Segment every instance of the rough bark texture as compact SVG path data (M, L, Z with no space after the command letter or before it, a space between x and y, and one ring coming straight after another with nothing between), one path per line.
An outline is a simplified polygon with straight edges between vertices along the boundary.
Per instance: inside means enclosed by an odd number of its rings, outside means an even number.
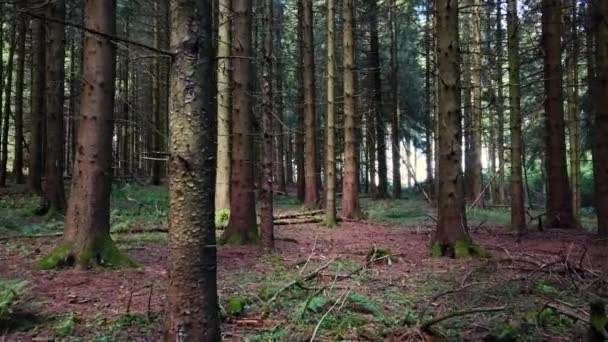
M41 19L33 19L32 24L32 66L31 111L29 124L30 126L30 139L29 147L30 151L29 158L28 189L33 192L38 193L42 193L42 182L41 184L43 166L42 151L43 147L42 138L45 114L44 106L45 76L45 66L46 62L45 51L45 27Z
M303 0L298 0L297 3L298 22L297 33L298 43L297 54L297 94L297 130L295 134L295 151L297 175L297 196L300 202L304 203L305 197L305 179L304 136L304 86L303 81L304 77L303 60L304 49L303 44Z
M561 53L561 42L562 30L561 15L562 11L561 0L542 0L542 29L543 33L542 44L544 51L544 81L546 98L544 103L545 111L545 167L547 176L546 183L547 187L546 196L547 217L546 226L552 228L570 228L574 227L572 207L572 201L566 165L566 152L565 141L562 78Z
M523 144L522 137L522 122L520 104L520 86L519 63L519 29L517 9L517 0L509 0L507 12L508 40L508 61L509 83L510 123L511 145L511 165L510 186L511 208L511 228L515 231L522 233L525 231L526 227L524 207L524 193L522 173L522 161L523 153L522 148Z
M472 56L471 60L472 74L472 104L471 151L472 159L471 164L472 168L471 173L471 184L474 200L481 196L475 203L476 207L480 208L484 207L484 201L482 193L483 189L481 156L482 152L482 113L481 84L482 61L481 46L481 5L480 0L472 0Z
M425 134L426 180L428 186L427 189L432 193L434 188L433 165L434 154L433 151L433 130L434 132L433 117L434 113L433 109L434 98L432 80L434 73L433 66L432 44L433 46L433 8L434 0L427 0L426 7L425 44L425 129Z
M12 116L11 103L11 96L13 81L13 76L14 55L16 44L15 25L13 24L9 35L11 38L9 48L7 65L6 66L6 82L4 85L4 89L0 90L5 92L4 97L2 123L2 130L0 166L0 187L5 187L7 179L8 145L8 141L10 118ZM2 110L2 106L0 103L0 110Z
M46 37L47 54L46 59L46 139L45 166L43 190L43 206L41 212L54 211L64 212L66 208L66 201L63 177L64 155L64 86L65 72L64 68L65 60L65 28L61 23L47 22ZM49 5L46 16L60 20L65 20L66 9L64 0L58 0Z
M252 130L250 99L250 78L251 64L250 60L251 52L251 0L235 0L232 2L233 28L232 56L236 58L231 59L233 76L232 91L232 153L230 207L231 211L229 224L223 234L221 239L223 243L236 244L249 244L257 241L256 213L255 208L252 142L251 136Z
M370 19L370 49L371 75L373 90L373 107L375 119L375 129L378 167L378 186L376 196L378 198L384 198L388 196L387 165L385 131L386 130L384 117L384 113L382 109L382 95L381 72L381 67L378 32L378 5L376 0L370 0L370 13L368 14Z
M361 211L359 199L358 176L359 170L357 145L357 123L355 111L355 102L354 97L355 91L354 64L353 9L353 0L343 0L343 18L344 22L343 31L343 45L344 53L343 58L344 114L344 175L343 180L342 217L350 219L357 219L361 218Z
M326 57L327 67L327 94L326 133L326 143L325 150L326 154L325 181L325 225L333 228L336 224L336 177L335 124L335 95L334 91L335 83L335 57L334 59L335 49L334 45L335 37L335 7L333 0L326 0L327 12L327 42L326 49L327 53Z
M291 182L291 170L287 170L291 167L291 162L290 158L286 158L287 151L289 151L289 135L284 126L283 82L285 70L283 62L283 46L282 42L283 38L282 32L284 24L284 12L283 5L275 2L273 10L272 28L273 32L273 54L274 58L273 69L273 75L275 87L274 95L275 111L277 119L274 124L275 139L273 139L276 145L275 166L276 164L276 190L281 193L287 193L286 185Z
M24 101L23 97L24 93L25 52L25 46L27 30L27 22L24 14L18 17L18 37L16 51L16 65L15 100L15 122L14 145L13 176L17 184L23 184L25 180L23 173L23 109Z
M604 237L608 236L608 152L608 109L608 2L601 0L593 0L592 5L593 9L592 18L593 22L592 26L595 33L596 44L595 53L595 61L597 76L594 87L597 87L596 91L596 106L593 129L593 157L596 213L598 220L598 231L599 235Z
M215 85L211 80L215 71L212 32L212 0L171 0L170 7L172 28L171 33L171 50L174 54L170 74L171 93L170 98L170 151L169 172L170 186L169 253L168 266L169 270L167 316L165 341L204 342L221 340L217 291L217 258L214 219L215 155L216 128L214 103Z
M497 143L496 141L498 158L498 182L495 203L501 205L504 203L505 197L505 162L504 151L505 147L504 136L504 119L505 115L504 110L503 70L503 38L502 15L502 5L501 1L496 1L496 61L497 59L496 68L497 96L497 101L496 105L497 117Z
M262 152L261 159L262 167L260 181L260 213L261 229L260 233L262 249L268 253L272 252L274 248L273 205L273 134L272 136L273 126L272 118L273 114L273 77L272 73L273 67L273 53L272 49L273 43L272 27L273 9L273 0L264 0L263 7L263 17L262 21L263 31L263 55L262 78L262 101L261 134Z
M110 214L112 127L114 105L115 75L115 45L103 36L86 33L84 43L83 78L88 81L82 85L81 108L76 156L69 203L66 218L63 240L55 249L40 262L40 266L45 269L68 266L75 266L86 269L93 266L126 267L135 266L134 262L117 249L110 237ZM111 35L115 34L115 24L116 2L112 0L86 0L84 4L85 26Z
M315 208L319 203L319 199L317 177L317 152L316 141L317 137L316 126L315 99L314 55L313 28L313 5L312 0L303 0L303 16L302 20L303 36L303 74L304 96L304 131L305 136L304 141L305 149L304 154L305 166L304 170L305 176L305 184L304 205L309 208Z
M218 4L218 21L217 64L217 166L215 202L216 210L221 210L230 209L230 185L231 169L230 146L230 121L231 105L230 82L230 50L231 34L230 29L231 23L230 19L231 15L231 0L220 0Z
M459 79L458 5L458 0L437 0L436 5L437 29L437 57L439 78L441 83L438 89L439 104L438 111L439 154L438 175L437 180L439 184L437 229L433 237L433 254L458 257L456 247L460 244L470 244L471 240L468 233L462 184L461 159L461 123Z
M400 141L400 120L399 97L398 74L398 43L397 39L398 35L398 30L396 13L397 9L396 0L392 0L390 9L391 55L391 99L392 103L391 108L391 131L392 171L393 187L392 196L397 199L401 197L401 183L400 162L401 160L399 151Z

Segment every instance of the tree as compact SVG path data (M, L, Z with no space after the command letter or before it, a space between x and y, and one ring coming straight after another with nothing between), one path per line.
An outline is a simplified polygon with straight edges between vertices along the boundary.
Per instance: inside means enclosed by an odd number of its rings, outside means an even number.
M232 147L230 221L221 238L222 242L233 244L246 244L256 242L257 234L254 189L251 130L251 112L249 93L250 86L251 24L251 0L233 0L232 5L233 14L232 69Z
M393 197L397 199L401 197L400 151L399 153L400 137L399 97L398 76L398 45L397 38L398 30L396 13L397 9L396 0L392 0L390 6L390 12L391 60L391 101L392 101L391 108L391 139L392 145L391 149L392 153L392 167L393 189Z
M608 155L606 152L608 148L608 2L599 0L592 0L591 4L592 10L592 32L595 32L595 56L596 78L593 82L593 87L597 87L595 90L595 116L593 119L593 147L592 145L594 177L596 214L598 219L598 231L599 235L604 237L608 236Z
M217 258L214 220L215 154L215 110L213 98L215 94L215 84L207 81L213 79L214 63L212 32L212 2L208 0L172 0L170 6L172 27L171 46L175 53L170 71L171 86L170 105L170 156L169 173L170 183L169 274L166 341L217 341L221 340L217 291Z
M0 170L0 187L5 187L7 178L8 147L8 141L11 112L11 96L13 81L13 75L14 55L16 44L16 25L12 24L11 26L10 37L11 37L8 56L8 61L6 67L6 82L4 85L4 93L4 111L2 119L1 147ZM2 107L0 104L0 111Z
M17 184L23 184L25 180L23 173L23 110L24 98L23 100L24 88L25 60L25 46L27 31L27 22L24 14L18 16L18 27L17 31L18 35L16 51L16 71L15 94L15 121L14 150L13 175ZM20 6L24 7L27 4L22 0Z
M353 10L353 0L343 0L343 47L344 51L343 60L344 114L344 172L343 183L342 216L349 219L361 219L361 213L358 190L358 182L359 166L357 156L358 152L357 145L357 123L355 111L355 102L354 97L355 91L354 68Z
M571 228L574 224L571 195L566 165L566 154L564 136L564 121L561 55L561 40L562 32L561 15L562 11L561 0L542 0L542 44L544 52L544 85L546 97L544 104L545 114L545 160L547 195L546 205L547 209L547 227L556 228Z
M509 0L507 9L508 61L509 83L510 123L511 145L511 164L510 187L511 209L511 228L521 234L525 231L526 227L524 207L524 195L522 171L522 131L521 133L522 121L520 103L520 86L519 63L519 33L517 7L517 0Z
M296 105L297 111L297 130L295 134L295 147L297 178L296 182L297 190L297 197L301 203L305 201L305 162L304 153L305 149L304 144L304 86L304 70L303 66L304 54L303 31L303 0L297 0L297 16L298 20L297 29L297 61L296 65L297 93Z
M95 266L106 266L119 267L136 265L133 261L119 251L110 237L110 213L112 129L115 89L115 64L116 58L115 45L106 36L86 32L84 44L83 74L82 78L87 81L82 87L76 158L74 164L74 171L62 242L48 255L40 261L40 266L45 269L66 266L74 266L85 269ZM84 5L85 26L108 35L115 35L115 24L116 2L112 0L85 0ZM53 64L50 54L46 60ZM51 41L59 37L49 33L52 37Z
M496 44L496 62L497 101L496 105L497 117L497 141L496 141L498 157L498 182L495 203L502 205L505 199L505 179L504 134L504 105L503 82L503 39L502 16L502 5L501 1L496 1L496 30L495 34Z
M471 84L472 88L472 97L471 142L471 154L472 158L471 163L471 185L473 193L474 206L482 208L484 206L483 195L482 166L481 160L482 154L482 110L481 87L482 58L481 49L481 7L480 0L472 0L472 64L472 80Z
M325 212L325 225L333 228L336 224L336 182L335 137L335 97L334 93L335 81L335 61L334 57L335 51L334 45L335 29L335 9L333 0L327 0L326 4L327 8L327 56L326 60L327 64L327 105L326 128L326 161Z
M261 132L262 153L261 157L262 169L260 183L261 186L260 199L261 238L262 248L265 252L272 252L274 248L273 205L273 184L272 180L273 172L273 137L272 133L273 127L272 119L273 113L273 77L272 73L273 69L273 37L272 33L273 29L272 25L273 11L273 0L264 0L263 17L263 56L262 79L262 103Z
M37 193L42 193L42 183L41 183L43 163L42 154L43 150L42 135L45 115L44 106L45 76L46 53L45 44L45 25L41 19L35 18L32 22L32 70L31 101L30 130L30 141L29 145L30 151L28 179L28 187L30 191Z
M437 180L439 184L437 229L433 237L433 254L439 256L446 256L459 257L460 248L456 248L460 244L468 245L472 242L468 233L462 184L461 157L461 120L459 82L460 76L459 64L458 23L458 0L437 0L436 4L437 32L437 52L438 74L441 84L438 88L438 105L439 163L437 167Z
M217 68L217 136L217 171L215 200L216 210L223 210L230 209L230 184L231 170L230 147L230 114L231 110L230 77L230 50L231 34L230 30L231 22L230 18L231 4L231 0L220 0L218 7L218 19Z
M372 0L369 2L370 10L369 16L370 24L370 59L371 77L373 88L373 113L375 121L375 129L377 154L378 168L378 186L376 196L378 198L385 198L388 194L387 167L386 151L385 130L384 114L382 108L382 97L381 68L378 30L378 7L377 0Z
M39 213L44 213L56 211L64 212L66 208L66 201L63 177L64 155L64 127L63 118L64 114L65 44L65 27L59 22L47 21L46 40L47 49L46 58L46 88L45 92L46 104L46 141L45 162L45 180L43 188L43 203ZM48 5L46 16L61 21L65 20L65 0L58 0ZM112 77L111 82L115 82Z
M154 128L152 132L153 136L153 155L159 155L164 151L166 144L165 139L167 115L168 111L168 60L164 56L156 60L155 67L155 72L153 85L154 95L154 113L153 120ZM169 4L166 0L157 0L155 5L157 13L155 29L156 47L168 51L169 43L170 25L168 16L169 12L168 8ZM165 175L165 169L161 160L152 160L152 184L159 185L163 176Z
M316 129L315 96L314 55L313 28L313 5L312 0L302 0L303 11L302 22L303 44L302 65L303 63L303 77L304 107L303 111L304 119L304 177L305 184L304 205L309 208L317 207L319 201L317 177L316 140L317 136Z

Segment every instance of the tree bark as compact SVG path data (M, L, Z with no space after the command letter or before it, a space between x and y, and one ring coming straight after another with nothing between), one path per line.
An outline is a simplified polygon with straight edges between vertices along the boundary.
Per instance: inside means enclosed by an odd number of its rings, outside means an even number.
M297 101L296 105L297 109L297 130L295 134L295 147L297 178L297 196L300 202L304 203L305 199L305 183L304 132L304 70L303 66L304 54L304 48L303 37L304 25L303 21L304 17L303 8L303 0L297 0L297 16L298 20L297 31L297 68L296 72L297 84Z
M326 0L327 14L327 39L326 43L327 83L327 94L326 135L326 144L325 148L326 156L325 180L326 184L325 189L325 225L330 228L336 226L336 176L335 125L335 95L334 91L335 83L335 49L334 45L335 37L335 7L333 0Z
M64 155L64 86L65 72L64 68L65 60L65 28L61 23L47 21L46 38L47 53L46 58L46 129L45 178L43 189L43 206L39 212L45 213L51 211L65 212L66 207L66 201L63 177ZM66 12L65 0L58 0L49 5L47 9L47 17L64 20Z
M23 171L23 106L25 63L25 46L27 31L27 23L25 15L18 15L18 36L16 52L16 72L15 95L15 122L14 151L13 176L17 184L22 184L25 182ZM26 3L22 0L21 7Z
M165 149L166 145L165 139L166 133L166 125L168 109L168 89L167 85L168 79L168 67L166 58L160 57L154 62L155 72L153 76L153 90L154 94L153 101L154 105L153 110L154 115L153 119L152 140L152 158L160 158ZM155 29L156 47L163 50L168 50L169 46L169 36L170 28L168 14L169 12L167 0L156 0L156 24ZM162 160L151 160L152 174L152 185L159 185L162 179L165 175L165 168Z
M458 14L458 0L437 0L436 5L437 29L437 49L438 75L441 82L438 95L439 100L438 115L439 150L438 179L439 186L438 197L438 210L437 229L433 237L433 251L443 256L457 256L455 249L458 243L470 244L471 240L468 233L462 184L461 157L461 114L459 85L460 77L459 63Z
M70 266L86 269L96 266L117 267L130 267L136 265L133 261L119 251L110 237L110 199L112 170L111 165L113 112L114 110L116 49L114 44L104 36L86 33L84 42L83 79L88 81L82 85L78 142L70 195L63 237L63 241L39 263L43 269ZM85 27L94 28L111 36L115 33L116 4L115 0L85 0L84 5Z
M504 204L505 196L505 155L504 150L505 146L504 137L504 119L505 115L504 110L503 70L503 39L502 16L502 5L501 1L496 1L496 53L497 54L496 59L497 60L496 67L497 75L496 79L497 85L497 101L496 105L497 115L497 143L496 141L498 158L498 182L495 202L500 205Z
M369 1L370 11L369 15L370 21L370 61L372 85L373 85L373 106L375 121L375 128L378 168L378 186L376 196L378 198L386 198L388 194L387 167L385 131L385 126L384 113L382 109L382 95L381 72L381 66L379 46L378 27L378 5L376 0Z
M170 160L169 164L170 196L169 269L167 323L164 341L200 342L221 340L217 291L217 258L214 219L215 156L216 128L214 101L215 91L214 75L215 71L212 32L212 2L208 0L199 1L189 0L171 0L170 7L172 28L171 39L171 50L175 52L170 71L171 94L169 103L170 109Z
M230 209L230 187L231 169L230 140L231 86L230 64L231 20L231 0L220 0L218 4L218 21L217 70L217 138L217 168L215 202L216 210L223 210Z
M11 30L9 36L11 37L8 56L8 59L6 67L6 82L3 89L5 93L4 98L4 107L2 130L0 168L0 187L5 187L7 179L8 147L8 140L11 110L11 97L13 82L13 77L14 55L17 41L16 36L16 26L13 22L11 25Z
M474 199L481 197L473 206L480 208L484 207L483 191L482 168L481 158L482 150L482 110L481 87L482 58L481 49L481 5L480 0L472 0L472 48L473 52L472 59L472 103L471 152L472 158L471 165L472 167L471 178L473 194Z
M608 236L608 155L606 152L608 149L608 2L599 0L594 0L591 2L592 12L592 32L595 32L595 38L596 42L595 53L596 80L592 81L591 87L596 96L595 103L595 116L593 122L593 144L592 146L593 158L596 214L598 219L598 232L600 236L604 237Z
M546 97L544 105L545 109L545 165L547 177L547 217L546 226L550 228L573 228L574 224L572 208L572 198L567 174L564 124L561 54L561 42L562 30L561 15L562 11L561 0L542 0L542 29L543 33L542 44L544 51L544 81Z
M30 144L28 183L28 189L33 192L38 194L42 192L43 150L43 129L45 121L45 110L44 105L46 53L45 42L45 25L41 19L32 19L32 68L31 75L32 79L31 100L30 129Z
M400 120L399 97L398 70L398 40L397 42L398 33L396 0L392 0L390 6L390 14L391 50L391 98L392 102L391 129L391 137L392 147L391 145L392 158L393 198L397 199L401 197L401 184L400 161L401 161L399 151L400 147Z
M313 5L312 0L302 0L303 4L303 13L302 22L303 36L303 74L304 96L304 130L305 134L304 143L304 156L305 166L304 170L305 184L304 205L308 208L315 208L319 203L319 199L317 177L317 150L316 141L317 137L316 126L315 99L314 55L313 28Z
M254 187L254 170L251 133L252 129L250 99L249 95L251 66L250 57L252 53L251 46L251 0L233 0L232 5L233 14L232 69L232 147L230 221L221 238L223 243L236 244L245 244L254 243L257 239Z
M289 135L284 126L284 113L283 90L284 74L285 70L283 62L283 56L282 52L283 48L283 36L282 32L284 23L284 10L282 5L278 3L274 3L274 10L273 29L276 33L273 37L273 52L275 61L273 75L276 88L274 95L276 106L276 115L279 120L275 120L274 129L276 136L274 140L276 144L276 177L277 183L276 190L282 193L287 193L286 185L292 181L287 175L291 176L291 171L287 172L291 162L286 156L289 144Z
M508 0L507 16L508 54L509 90L510 115L511 155L510 195L511 199L511 228L521 234L525 231L526 227L524 207L524 192L522 172L523 145L522 136L522 121L520 105L519 43L519 27L517 9L517 0Z

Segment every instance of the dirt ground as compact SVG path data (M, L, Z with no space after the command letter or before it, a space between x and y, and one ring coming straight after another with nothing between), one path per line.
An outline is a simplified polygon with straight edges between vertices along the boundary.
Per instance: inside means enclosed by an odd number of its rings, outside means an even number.
M262 256L255 247L219 247L219 291L221 301L236 293L242 293L266 276L269 283L278 263L286 276L281 283L278 279L274 285L281 287L290 277L296 277L304 262L305 274L333 258L364 266L368 252L375 247L391 250L391 262L369 264L365 278L336 281L338 272L318 275L308 286L332 283L332 290L365 288L362 293L390 290L415 297L411 308L418 311L426 300L438 316L451 310L449 302L432 301L433 291L420 292L411 285L421 274L432 275L440 284L443 278L451 286L466 286L474 280L473 271L491 263L495 265L508 258L526 258L532 266L521 272L514 270L518 264L512 261L507 263L510 267L494 267L490 278L496 282L498 273L509 274L511 278L538 268L538 274L555 265L571 263L595 272L608 272L605 261L608 254L605 242L586 232L557 230L531 232L518 243L515 235L502 229L481 228L472 233L474 240L493 255L491 259L470 259L460 260L431 258L429 251L431 228L345 222L332 231L313 224L276 227L277 252L275 257ZM161 339L163 309L165 298L167 251L163 239L134 244L120 243L142 266L137 270L41 271L36 269L36 261L57 243L57 238L20 238L0 242L0 276L4 279L24 279L29 283L23 319L33 321L33 328L0 332L0 341L42 341L105 340L94 331L127 313L156 318L143 329L135 325L122 325L106 340L157 341ZM286 309L278 309L265 318L261 308L254 308L240 316L225 318L222 328L225 340L256 340L248 337L261 331L271 331L288 324ZM367 334L361 329L336 336L328 330L317 333L317 340L406 340L412 338L404 324L402 329L397 324L385 329L383 334ZM549 330L539 333L538 340L556 341L579 340L584 324L575 321L561 332ZM68 313L73 314L75 325L66 336L57 336L56 323L49 323L51 318L64 317ZM471 326L466 321L458 340L480 340L489 334L488 329ZM302 334L267 339L288 340L310 339L314 323L299 328ZM259 274L261 278L242 279L247 274ZM443 324L449 328L451 324L446 320ZM322 311L330 309L327 304Z

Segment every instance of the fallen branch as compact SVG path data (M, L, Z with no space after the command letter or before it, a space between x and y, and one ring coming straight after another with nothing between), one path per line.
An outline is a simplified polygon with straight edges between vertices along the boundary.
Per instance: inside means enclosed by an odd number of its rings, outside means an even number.
M447 315L430 320L421 325L421 328L427 329L434 325L451 318L468 315L480 313L495 312L502 311L506 308L503 306L498 307L483 307L464 310L455 311Z
M302 217L314 216L325 213L324 212L324 210L311 210L313 211L308 211L292 213L285 214L279 215L275 215L272 217L276 220L283 219L297 218Z

